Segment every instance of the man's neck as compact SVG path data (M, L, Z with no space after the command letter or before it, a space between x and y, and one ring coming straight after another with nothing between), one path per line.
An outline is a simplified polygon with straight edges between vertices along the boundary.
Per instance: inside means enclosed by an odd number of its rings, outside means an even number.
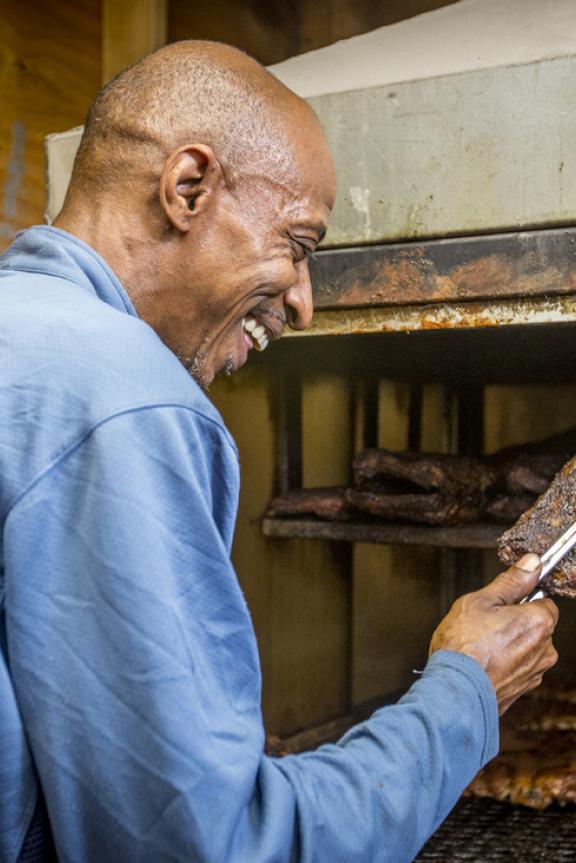
M117 276L137 307L139 293L144 294L154 286L146 284L153 276L155 269L152 259L154 244L150 235L143 225L134 224L134 219L128 219L122 205L118 205L112 217L107 208L96 204L88 208L66 204L54 222L54 226L66 231L80 239L96 251L106 262Z

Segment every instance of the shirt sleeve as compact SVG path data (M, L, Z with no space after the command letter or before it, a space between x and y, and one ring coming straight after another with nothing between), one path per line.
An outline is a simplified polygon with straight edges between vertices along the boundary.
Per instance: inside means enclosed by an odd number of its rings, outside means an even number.
M248 612L228 555L238 487L236 454L224 430L190 409L161 407L128 412L102 423L46 471L13 506L5 523L6 611L10 672L47 804L61 863L204 861L211 863L410 861L480 767L497 752L497 709L491 684L478 664L466 656L442 652L433 656L423 676L397 705L379 711L337 743L307 754L279 759L264 756L258 655Z

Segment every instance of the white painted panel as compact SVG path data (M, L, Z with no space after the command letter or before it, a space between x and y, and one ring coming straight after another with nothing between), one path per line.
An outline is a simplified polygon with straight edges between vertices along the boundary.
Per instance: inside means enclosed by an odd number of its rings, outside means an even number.
M68 186L74 160L83 131L83 127L76 127L63 133L57 133L47 136L45 140L46 178L47 183L45 217L47 223L51 225L62 207Z
M360 91L323 96L311 100L326 131L335 160L339 186L335 209L325 245L335 246L565 224L576 222L576 110L574 102L576 56L529 65L487 70Z

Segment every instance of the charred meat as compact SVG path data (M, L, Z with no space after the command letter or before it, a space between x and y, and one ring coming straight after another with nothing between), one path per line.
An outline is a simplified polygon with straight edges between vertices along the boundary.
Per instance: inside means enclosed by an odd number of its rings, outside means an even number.
M367 481L381 478L399 480L414 486L414 490L433 491L439 490L444 492L457 494L463 490L477 489L482 494L494 485L497 479L497 471L489 464L482 460L469 457L435 453L397 453L384 449L369 449L361 452L355 457L353 464L355 484L360 487Z
M358 509L382 519L423 523L433 525L453 525L472 521L480 517L485 506L487 493L497 480L497 470L479 459L443 454L396 453L385 449L369 449L357 454L353 464L356 488L349 490L347 497L350 503Z
M273 499L270 505L268 514L272 516L314 515L320 518L328 520L348 520L352 514L352 508L346 496L347 489L342 487L320 487L307 489L295 489Z
M534 552L540 555L576 520L576 457L567 463L557 475L547 490L528 511L523 514L512 528L505 532L499 541L499 556L504 563L511 565L527 552ZM545 583L547 592L552 595L576 597L576 552L571 552L547 577Z
M515 522L527 510L536 502L536 496L532 494L499 494L488 502L484 510L484 515L497 522L503 524L510 524Z
M483 509L484 502L481 496L474 494L446 495L439 493L427 493L383 494L361 489L350 489L347 494L348 501L357 509L385 520L422 523L432 525L454 525L473 521L479 517Z

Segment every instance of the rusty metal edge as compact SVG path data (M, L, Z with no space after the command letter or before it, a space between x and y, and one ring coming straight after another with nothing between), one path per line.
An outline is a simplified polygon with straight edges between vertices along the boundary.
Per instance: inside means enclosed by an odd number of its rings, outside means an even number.
M576 294L576 227L569 227L388 244L319 251L310 258L310 266L315 302L317 309L350 308L380 306L401 306L419 303L456 302Z
M505 300L458 303L441 303L437 304L326 310L317 311L310 327L302 331L289 331L285 334L290 338L396 332L411 332L454 329L478 329L496 327L576 323L576 295L550 298Z

